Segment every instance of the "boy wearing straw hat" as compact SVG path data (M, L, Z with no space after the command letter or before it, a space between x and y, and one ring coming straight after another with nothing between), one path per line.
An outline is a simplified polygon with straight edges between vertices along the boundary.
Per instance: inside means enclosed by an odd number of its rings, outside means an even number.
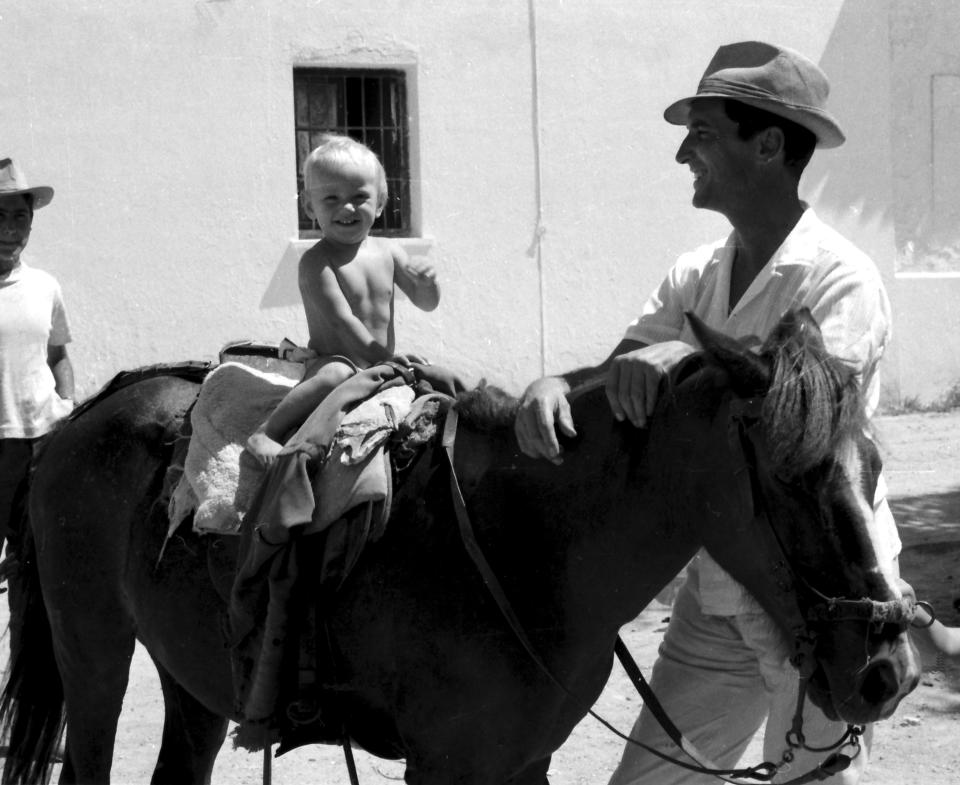
M54 190L48 186L29 187L25 177L10 158L0 159L0 548L4 540L9 541L8 555L15 553L20 533L20 518L24 510L28 472L35 442L72 410L74 393L73 371L65 345L72 340L59 284L50 274L26 265L20 257L29 240L35 211L49 204Z

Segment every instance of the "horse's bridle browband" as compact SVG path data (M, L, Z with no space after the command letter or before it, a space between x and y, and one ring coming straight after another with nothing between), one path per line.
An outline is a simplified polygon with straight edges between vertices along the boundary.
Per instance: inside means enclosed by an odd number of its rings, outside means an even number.
M459 414L453 405L447 411L442 437L443 452L448 461L451 495L459 529L464 546L510 628L533 661L554 685L584 708L587 713L620 738L641 747L651 754L691 771L712 775L735 785L746 785L741 778L769 782L792 757L792 752L786 752L780 763L765 762L753 767L737 769L721 769L701 753L682 734L668 716L618 635L615 650L629 677L642 696L645 705L653 712L668 735L695 763L691 764L672 757L621 732L608 721L593 711L591 705L575 694L552 673L531 642L475 538L455 469L454 448ZM801 711L805 690L801 689L794 725L786 738L791 750L800 747L826 752L850 746L854 748L854 757L859 751L859 737L862 727L850 725L842 738L833 745L820 749L806 747L800 726ZM782 785L800 785L825 779L845 769L853 757L834 752L813 770L787 781ZM813 643L809 640L811 652Z

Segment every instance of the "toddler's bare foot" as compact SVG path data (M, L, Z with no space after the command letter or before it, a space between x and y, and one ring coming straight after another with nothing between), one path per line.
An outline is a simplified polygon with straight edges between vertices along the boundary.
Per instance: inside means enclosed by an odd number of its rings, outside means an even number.
M269 466L275 462L279 453L282 449L282 445L268 436L262 431L255 431L248 439L246 443L246 449L250 453L264 466Z

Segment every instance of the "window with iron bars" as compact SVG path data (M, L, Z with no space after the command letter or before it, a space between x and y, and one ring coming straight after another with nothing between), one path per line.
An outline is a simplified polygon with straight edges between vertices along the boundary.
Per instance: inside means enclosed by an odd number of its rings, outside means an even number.
M325 133L344 134L363 142L379 157L386 171L388 199L382 214L373 226L372 234L386 236L408 236L412 234L410 212L409 135L406 102L406 85L404 72L394 70L308 68L294 68L294 92L297 177L297 193L303 190L302 169L304 160L321 141ZM300 238L319 237L318 228L306 214L298 200Z

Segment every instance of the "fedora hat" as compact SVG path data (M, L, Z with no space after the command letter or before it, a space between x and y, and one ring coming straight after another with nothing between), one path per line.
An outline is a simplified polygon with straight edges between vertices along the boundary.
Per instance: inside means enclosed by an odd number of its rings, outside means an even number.
M26 178L13 161L9 158L0 159L0 197L21 194L33 196L32 206L34 210L49 204L53 197L54 192L51 187L45 186L29 187Z
M748 41L721 46L714 55L700 81L696 94L673 103L664 111L664 118L672 124L685 125L693 101L699 98L724 98L738 101L788 119L814 133L817 139L817 147L828 148L840 146L846 139L837 122L824 108L830 90L827 76L814 62L792 50L760 42Z

